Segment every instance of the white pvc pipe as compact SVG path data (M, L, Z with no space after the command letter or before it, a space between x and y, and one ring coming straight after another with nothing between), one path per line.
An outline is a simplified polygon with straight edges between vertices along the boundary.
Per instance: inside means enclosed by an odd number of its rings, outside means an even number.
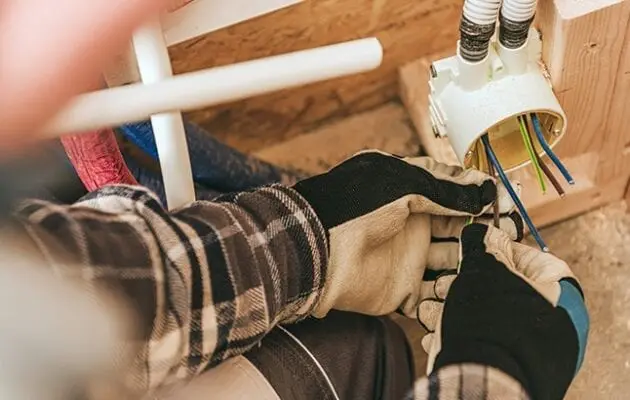
M271 57L192 73L177 75L170 79L148 85L136 84L98 91L78 96L48 123L45 130L51 137L67 133L79 132L144 120L153 114L180 110L186 111L237 100L287 88L371 70L379 66L382 60L382 47L376 38L369 38Z
M178 109L170 112L152 115L151 119L157 150L159 157L168 208L173 209L178 208L195 200L195 194L191 166L182 115ZM133 44L137 59L138 67L143 84L149 85L161 82L167 79L171 79L173 75L171 63L161 25L159 20L155 20L138 30L133 37ZM134 103L127 99L122 105L129 106Z

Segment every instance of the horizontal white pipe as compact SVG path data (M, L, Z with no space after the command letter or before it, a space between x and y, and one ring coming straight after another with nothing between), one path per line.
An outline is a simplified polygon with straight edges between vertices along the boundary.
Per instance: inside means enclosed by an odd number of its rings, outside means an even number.
M79 132L144 120L154 114L181 110L187 111L237 100L287 88L371 70L379 66L382 60L382 48L377 38L369 38L307 50L196 72L179 75L167 80L148 85L136 84L93 92L78 96L48 123L45 129L52 137L66 133Z
M151 115L151 121L159 157L167 204L169 209L179 208L195 200L195 193L190 160L182 116L180 111ZM159 20L155 20L140 28L133 36L133 44L141 79L144 84L155 84L168 79L172 79L173 71L162 28Z

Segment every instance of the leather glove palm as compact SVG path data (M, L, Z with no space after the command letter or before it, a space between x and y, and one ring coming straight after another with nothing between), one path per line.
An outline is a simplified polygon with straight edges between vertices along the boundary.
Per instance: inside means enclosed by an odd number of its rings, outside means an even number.
M400 308L406 315L415 317L418 304L423 296L423 277L428 266L435 270L455 268L458 257L458 236L467 219L487 212L496 198L497 190L494 181L487 175L475 170L467 170L438 163L429 158L402 159L379 152L365 152L349 159L327 173L298 182L294 188L311 204L329 235L330 255L321 296L313 314L318 317L324 317L331 308L374 315L388 314ZM506 218L506 229L515 232L514 219Z

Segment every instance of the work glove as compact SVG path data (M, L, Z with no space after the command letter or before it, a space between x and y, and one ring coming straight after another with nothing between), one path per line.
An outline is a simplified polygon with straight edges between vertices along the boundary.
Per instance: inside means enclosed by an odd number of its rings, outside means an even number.
M297 183L294 187L311 205L327 232L330 253L321 293L313 314L317 317L323 317L332 309L357 312L372 315L383 315L399 310L406 315L416 319L418 305L423 296L432 295L433 284L422 280L428 267L434 280L443 269L456 268L459 251L458 238L462 228L470 217L479 216L489 211L497 197L497 188L492 178L478 170L468 170L439 163L427 157L405 159L378 152L372 151L358 154L325 173ZM502 225L516 239L520 219L515 213L509 214L512 202L504 199L505 206Z
M505 233L491 226L475 224L465 227L461 237L462 261L456 279L437 277L433 298L423 300L419 308L419 318L431 333L424 338L422 343L429 356L427 373L454 364L473 363L493 367L516 379L533 399L562 399L575 375L581 366L585 351L589 327L589 319L580 285L567 264L554 256L512 241Z

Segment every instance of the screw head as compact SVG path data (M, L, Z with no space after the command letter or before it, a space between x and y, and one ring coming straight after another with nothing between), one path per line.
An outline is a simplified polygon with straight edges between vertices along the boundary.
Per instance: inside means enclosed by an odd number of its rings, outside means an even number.
M432 78L436 78L437 76L437 72L433 63L432 65L431 63L430 68L430 73Z
M561 130L559 129L554 129L552 132L553 136L556 137L560 136L561 132Z
M470 159L473 155L474 154L472 150L469 150L465 155L466 160Z

